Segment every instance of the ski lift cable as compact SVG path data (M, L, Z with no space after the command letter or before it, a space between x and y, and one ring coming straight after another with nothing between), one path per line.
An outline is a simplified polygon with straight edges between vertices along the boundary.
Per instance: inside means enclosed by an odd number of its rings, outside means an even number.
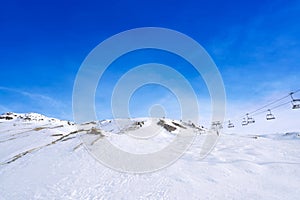
M289 100L288 102L280 104L271 108L270 110L274 110L278 108L291 103Z
M248 117L251 113L251 116L255 116L266 112L269 110L268 109L272 110L276 109L289 103L290 103L290 101L280 104L271 108L268 108L267 110L262 111L258 113L257 114L256 112L257 112L263 109L280 101L286 98L292 96L290 95L295 94L299 92L300 92L300 88L294 91L289 93L289 94L282 97L267 104L251 112L246 113L248 114L242 115L242 116L238 118L241 119L247 116L248 115ZM225 120L222 124L228 123L228 119L227 121ZM256 113L255 115L254 113L255 113Z
M242 118L248 115L252 115L257 112L263 109L276 103L288 97L290 97L291 94L294 94L300 92L300 89L297 89L299 90L295 90L294 92L289 93L289 94L282 97L267 104L251 112L249 112L241 117L239 118Z
M260 112L254 114L251 116L255 116L266 113L267 112L270 110L272 110L272 111L276 109L281 107L290 103L290 101L283 103L275 106L269 109L264 110Z
M299 89L295 91L290 93L290 94L294 94L300 92L300 89Z
M248 113L249 115L252 114L252 116L254 112L255 113L261 110L274 104L290 96L290 95L291 94L287 95L281 98L271 102L253 111Z

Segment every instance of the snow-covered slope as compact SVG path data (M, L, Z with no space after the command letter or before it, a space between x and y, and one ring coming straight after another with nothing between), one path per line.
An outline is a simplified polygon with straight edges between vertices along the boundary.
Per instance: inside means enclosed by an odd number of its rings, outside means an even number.
M115 120L106 120L98 122L92 122L76 126L69 122L50 118L37 114L22 114L9 113L0 116L0 199L297 199L300 194L300 138L299 133L289 133L266 135L259 135L221 134L217 144L212 152L203 160L198 159L203 139L207 133L201 127L195 127L191 124L168 119L159 119L143 118L132 120L125 119ZM94 157L90 155L82 143L80 136L90 138L90 145L96 145L101 138L106 137L115 145L125 150L142 153L156 150L162 148L187 127L194 131L198 135L192 147L176 162L172 165L156 172L143 174L134 174L117 172L100 164ZM139 142L128 143L127 136L140 138ZM157 136L147 135L147 129L151 134L156 127L159 131ZM144 141L151 145L146 149ZM156 124L154 128L151 124Z

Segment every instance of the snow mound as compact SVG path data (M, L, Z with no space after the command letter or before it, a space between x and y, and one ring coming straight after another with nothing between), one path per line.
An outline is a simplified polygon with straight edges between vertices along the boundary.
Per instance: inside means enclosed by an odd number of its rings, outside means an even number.
M298 199L300 195L299 187L300 183L300 147L299 132L264 135L256 135L220 134L219 139L213 151L203 160L199 160L199 153L203 147L203 141L207 134L204 129L190 122L183 122L178 120L149 118L104 120L79 124L75 126L64 121L50 118L34 113L25 114L5 113L0 116L0 199L188 199L239 199ZM97 146L98 142L105 137L111 142L130 152L140 150L142 154L148 142L152 142L154 148L149 150L156 150L163 147L178 134L188 130L192 130L199 133L190 149L178 160L172 165L154 173L136 174L120 173L102 165L88 152L81 138L87 136L90 140L89 146ZM134 139L144 137L152 130L159 130L158 134L137 142L131 142L128 138Z
M35 113L18 113L8 112L0 115L0 122L10 121L11 122L33 122L31 123L39 122L58 123L62 122L63 123L67 123L70 125L74 125L74 123L73 122L61 120L54 118L47 117L41 114Z
M296 140L300 139L300 132L286 132L288 133L283 133L267 134L258 135L250 136L256 139L263 138L265 138L275 140Z
M300 132L287 132L289 133L285 133L282 137L288 139L300 139Z

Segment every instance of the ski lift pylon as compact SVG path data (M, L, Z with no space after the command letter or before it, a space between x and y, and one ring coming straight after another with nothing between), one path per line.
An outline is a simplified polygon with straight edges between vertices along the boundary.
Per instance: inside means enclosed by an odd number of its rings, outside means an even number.
M212 122L212 126L211 124L212 128L213 129L222 129L223 127L220 121L216 121Z

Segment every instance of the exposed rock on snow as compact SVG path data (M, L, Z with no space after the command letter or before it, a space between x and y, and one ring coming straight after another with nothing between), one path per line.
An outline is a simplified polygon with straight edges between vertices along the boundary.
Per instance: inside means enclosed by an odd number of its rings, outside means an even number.
M0 199L158 199L209 199L297 199L300 195L298 187L300 183L300 147L299 132L270 134L262 135L220 134L219 140L214 149L205 159L199 161L199 156L206 133L205 129L188 122L166 119L155 119L147 118L133 119L105 120L87 123L75 126L70 122L46 117L42 115L33 113L27 114L5 113L0 116ZM154 151L165 147L178 134L189 129L199 133L191 148L174 164L157 172L138 175L117 172L104 166L88 153L80 137L88 137L90 142L88 145L95 146L105 137L113 144L130 152ZM135 142L135 138L147 136L147 130L158 130L158 134L141 141ZM147 144L152 144L148 149Z

